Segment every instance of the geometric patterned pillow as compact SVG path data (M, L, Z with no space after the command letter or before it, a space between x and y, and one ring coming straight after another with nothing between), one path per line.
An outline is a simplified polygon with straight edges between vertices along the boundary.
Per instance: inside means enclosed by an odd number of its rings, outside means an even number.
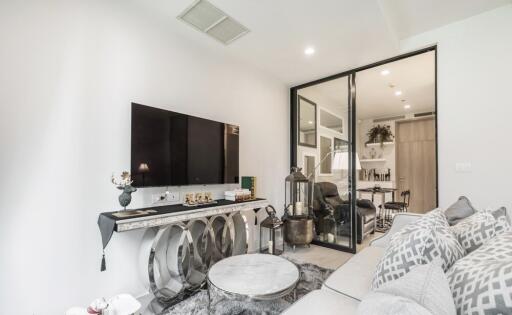
M491 213L496 220L497 222L495 227L496 231L497 236L498 235L504 232L511 230L512 228L510 224L509 220L507 216L507 212L505 207L502 207L496 210L487 210L485 211Z
M464 219L455 225L451 226L450 228L466 251L468 253L472 252L490 239L512 229L506 215L506 209L503 207L493 211L490 210L480 211Z
M404 227L399 231L393 235L390 240L390 245L396 242L400 242L404 239L411 233L421 228L429 228L442 226L449 227L448 223L445 216L444 212L439 209L435 209L425 214L419 219L414 222L409 224Z
M456 262L446 273L457 310L457 314L487 315L488 314L512 314L512 232L508 231L491 239L479 248L470 254Z
M447 271L454 263L465 255L466 253L448 227L444 225L427 227L425 226L417 227L416 230L393 240L390 243L383 256L379 262L375 271L372 283L372 289L376 289L386 283L400 278L407 274L413 266L427 264L435 261L439 263L443 270Z
M482 212L478 212L464 219L455 225L451 226L450 228L467 253L473 252L490 239L496 235L496 231L495 227L497 222L495 218L488 212Z

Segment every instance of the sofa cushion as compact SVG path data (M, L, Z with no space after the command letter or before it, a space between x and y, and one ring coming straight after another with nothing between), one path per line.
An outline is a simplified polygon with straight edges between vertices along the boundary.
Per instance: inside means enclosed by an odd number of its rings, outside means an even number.
M439 210L434 210L413 224L405 227L392 238L390 244L386 250L376 269L372 283L372 289L376 289L383 285L384 283L398 279L408 273L412 267L419 265L426 264L435 260L439 260L444 271L448 270L458 259L462 258L465 254L464 250L450 230L448 225L442 214Z
M284 315L304 315L317 314L328 315L351 314L355 314L359 303L359 301L342 295L330 290L316 290L307 294L282 313Z
M445 210L445 214L450 225L454 225L465 218L468 217L476 212L476 209L472 205L468 198L462 195L457 201Z
M460 244L463 246L467 253L470 253L477 249L486 242L495 236L504 232L510 228L504 212L500 215L500 208L494 216L492 211L480 211L460 221L456 224L450 227L451 230L457 238Z
M372 292L360 303L357 311L357 315L431 315L435 315L419 304L412 300L405 297L396 295L376 292Z
M405 226L399 231L392 235L390 242L390 245L394 243L401 242L411 233L416 231L421 228L430 228L436 226L442 226L447 227L449 226L446 217L443 212L439 209L435 209L422 216L417 220Z
M507 215L507 211L505 207L500 207L499 209L493 210L485 210L490 213L491 213L496 220L497 222L495 227L496 229L497 234L508 231L512 229L509 219Z
M324 283L323 288L329 289L358 300L361 300L369 291L372 281L375 269L385 250L384 248L370 246L364 249L331 274Z
M449 281L454 300L458 314L472 314L476 315L497 314L512 314L512 232L509 231L493 238L476 250L462 259L456 262L446 274Z
M399 305L405 302L399 299L394 304L382 305L382 301L373 294L384 294L389 295L393 298L399 297L407 299L404 305L409 306L414 302L428 310L429 313L437 315L454 315L456 311L449 285L443 270L438 263L434 262L424 265L420 265L412 268L409 273L397 280L389 282L382 286L377 290L372 292L364 298L359 307L359 313L364 314L395 314L390 310L401 309ZM379 303L380 307L384 312L380 313L376 312L370 312L371 306ZM375 307L376 311L379 308L377 304ZM363 313L362 309L369 309Z

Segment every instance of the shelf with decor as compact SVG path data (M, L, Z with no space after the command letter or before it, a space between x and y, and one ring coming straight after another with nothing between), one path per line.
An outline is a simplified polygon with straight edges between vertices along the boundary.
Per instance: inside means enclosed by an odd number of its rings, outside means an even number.
M377 147L386 146L390 146L396 144L392 141L390 142L383 142L382 144L380 143L366 143L365 146L368 147Z
M379 158L375 159L361 159L360 161L361 163L366 162L368 163L373 162L386 162L387 160L382 158Z

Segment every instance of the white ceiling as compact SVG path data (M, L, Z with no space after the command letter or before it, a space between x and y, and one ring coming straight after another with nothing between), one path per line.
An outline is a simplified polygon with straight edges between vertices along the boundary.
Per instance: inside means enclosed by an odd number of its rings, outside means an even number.
M511 3L511 0L380 0L383 12L396 35L401 39L433 29L446 25L455 21L461 20L495 8Z
M435 110L435 52L429 52L404 59L381 66L358 72L356 76L357 96L356 102L357 106L356 114L358 119L363 119L389 117L401 115L409 113L419 113L433 111ZM384 76L380 73L385 69L390 71L390 74ZM402 91L402 95L398 96L394 95L396 91ZM411 105L410 109L403 109L406 104ZM392 89L390 85L396 86Z
M302 83L390 57L398 54L399 39L411 35L480 13L511 2L512 0L340 0L324 0L320 1L302 0L211 0L211 2L250 29L250 33L226 46L185 24L175 18L194 1L192 0L131 0L132 2L162 21L164 26L193 42L197 43L199 48L212 53L224 54L248 64L273 76L290 86ZM311 56L304 56L304 49L309 46L315 46L316 53Z
M435 111L435 52L429 52L404 59L356 73L356 80L357 92L356 99L357 109L356 113L358 119L371 119L396 116L411 113ZM322 107L339 116L343 116L348 109L348 83L347 76L298 90L298 94L307 98ZM384 70L389 70L389 74L384 76L380 73ZM405 104L411 105L411 109L404 109ZM401 91L402 95L396 96L395 91Z

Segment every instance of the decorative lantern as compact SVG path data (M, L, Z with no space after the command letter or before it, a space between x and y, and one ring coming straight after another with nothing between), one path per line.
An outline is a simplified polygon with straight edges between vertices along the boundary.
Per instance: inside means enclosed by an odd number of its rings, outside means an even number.
M276 216L276 212L273 206L270 205L265 208L269 216L261 222L260 227L260 253L266 253L274 255L279 255L284 252L283 227L283 222ZM268 250L264 248L263 235L265 235L267 232L269 236L268 243ZM276 232L280 235L280 240L282 248L277 249L276 246L277 245Z
M307 217L309 214L309 209L311 198L310 182L306 176L301 172L301 168L293 167L291 169L291 174L286 177L285 182L285 217L289 216L296 217Z
M296 245L305 245L309 246L313 239L313 213L309 211L310 207L312 186L308 178L301 173L301 169L296 167L292 167L290 175L285 178L285 213L283 217L284 225L284 236L286 243L295 249Z

